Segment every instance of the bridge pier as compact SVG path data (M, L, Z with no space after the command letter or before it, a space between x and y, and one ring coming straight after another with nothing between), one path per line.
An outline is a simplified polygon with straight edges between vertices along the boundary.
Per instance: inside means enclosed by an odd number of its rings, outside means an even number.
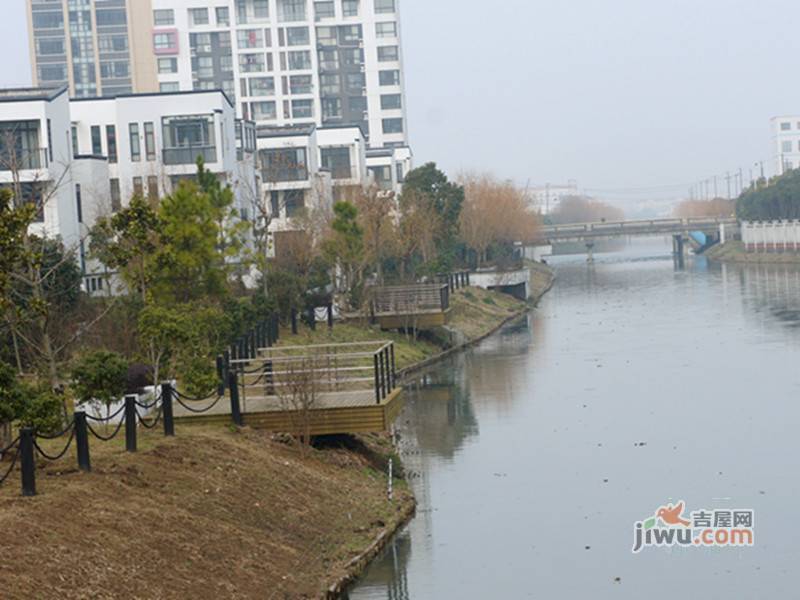
M682 234L673 235L673 256L675 257L678 267L682 269L685 265L685 261L686 243L684 239Z
M594 261L593 250L594 246L594 242L586 242L585 244L587 251L587 263L593 263Z

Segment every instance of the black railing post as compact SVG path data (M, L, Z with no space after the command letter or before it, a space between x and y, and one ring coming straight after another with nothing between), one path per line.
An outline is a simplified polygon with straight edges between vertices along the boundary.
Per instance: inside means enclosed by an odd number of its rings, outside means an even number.
M173 400L173 391L171 382L164 382L161 387L162 401L162 415L164 427L164 436L174 436Z
M251 353L251 358L256 359L258 355L258 346L255 332L251 332L248 337L249 338Z
M314 331L316 330L316 315L315 310L312 306L308 310L309 327Z
M393 342L390 346L391 368L391 381L393 390L396 385L396 373L395 352L394 345Z
M19 446L21 466L21 473L22 495L28 497L36 495L35 472L34 437L34 429L27 427L20 430L20 437Z
M274 383L273 366L273 362L270 360L266 360L264 367L266 387L266 395L274 395L275 393Z
M91 467L89 447L89 442L87 424L87 420L85 411L76 411L73 416L75 431L75 438L77 450L77 459L79 468L84 471L91 472Z
M468 271L465 273L466 277L466 282L467 286L470 286L470 272Z
M334 303L330 302L327 305L327 321L328 327L329 329L333 329L334 323L333 308L333 304Z
M125 404L124 414L125 422L125 430L126 452L137 452L137 408L136 406L137 396L133 395L127 395L124 400Z
M384 347L381 351L382 372L383 376L383 391L384 397L388 397L390 392L389 381L389 368L388 351L388 347Z
M446 310L446 299L445 297L447 288L443 286L440 290L440 302L442 310Z
M216 369L217 373L218 381L217 389L218 395L224 394L225 386L225 370L224 359L222 355L217 355L216 360Z
M374 361L374 383L376 399L376 403L380 405L381 398L381 394L379 374L379 362L378 355L376 352L373 356Z
M239 426L243 425L242 417L240 408L239 395L238 378L235 370L229 374L229 382L228 380L231 408L231 416L235 425Z
M381 397L385 398L387 394L386 385L386 374L384 362L384 354L382 349L378 351L379 364L380 380Z
M242 360L246 359L246 356L244 350L243 340L240 336L235 343L237 359Z
M297 316L297 311L294 307L291 310L291 330L293 335L297 335L298 331Z
M230 353L229 353L232 360L236 360L240 358L238 354L238 348L235 342L230 347Z
M273 322L273 328L274 332L273 337L273 344L279 340L280 336L280 313L275 313L272 318Z

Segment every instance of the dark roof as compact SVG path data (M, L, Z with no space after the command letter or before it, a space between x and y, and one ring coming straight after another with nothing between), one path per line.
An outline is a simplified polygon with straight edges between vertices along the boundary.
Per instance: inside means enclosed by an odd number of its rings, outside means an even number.
M71 101L113 100L121 98L155 97L162 96L177 96L197 94L216 93L221 93L231 108L235 108L233 103L226 93L221 89L210 89L208 90L192 90L165 92L128 93L105 96L71 98Z
M257 126L257 138L287 137L294 136L307 136L313 133L316 129L316 124L300 124L296 125L277 126L265 125Z
M75 155L74 160L98 160L107 161L108 157L104 155L96 154L78 154L80 155Z
M68 88L64 85L59 87L35 87L13 88L4 88L0 89L0 102L38 101L51 101L66 92Z

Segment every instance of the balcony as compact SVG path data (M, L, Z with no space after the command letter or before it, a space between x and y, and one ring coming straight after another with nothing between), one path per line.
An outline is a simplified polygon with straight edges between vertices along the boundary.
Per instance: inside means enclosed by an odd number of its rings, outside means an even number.
M217 154L215 146L188 146L190 147L170 148L166 148L162 149L162 160L165 165L186 165L195 164L199 156L203 158L204 163L208 164L217 162Z

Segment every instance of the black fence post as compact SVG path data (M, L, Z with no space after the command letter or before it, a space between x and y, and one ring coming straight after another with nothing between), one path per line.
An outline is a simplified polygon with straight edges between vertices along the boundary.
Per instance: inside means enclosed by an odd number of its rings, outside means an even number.
M315 308L311 307L309 309L309 321L311 329L314 331L316 330L316 313Z
M28 497L36 495L35 472L34 437L34 428L22 428L20 431L20 437L19 446L21 466L21 473L22 495Z
M297 335L298 331L297 316L297 311L294 307L291 310L291 330L293 335Z
M240 358L238 354L238 348L235 342L230 347L230 353L229 353L232 360L236 360Z
M79 468L84 471L89 472L91 471L88 431L87 426L87 420L85 411L76 411L73 416L74 420L76 446L77 448L77 459Z
M255 332L251 332L249 335L250 346L251 350L251 358L256 359L258 355L258 347L257 340Z
M165 436L174 436L173 399L173 391L171 382L164 382L162 385L162 412Z
M380 405L381 397L381 392L379 374L379 361L377 353L373 355L374 363L374 383L376 398L376 403Z
M470 286L470 274L468 270L465 274L466 278L466 285L469 286Z
M237 354L239 359L243 360L247 358L246 349L243 337L239 337L237 341Z
M125 404L124 412L125 416L125 428L126 452L137 452L137 411L136 404L137 396L129 395L124 398Z
M391 382L392 388L396 387L396 373L395 352L394 345L393 342L390 346L391 370Z
M266 360L264 367L266 387L266 395L274 395L275 393L274 383L273 366L273 362L270 360Z
M272 318L273 324L274 335L273 336L273 344L279 340L280 336L280 313L275 313Z
M230 394L231 412L232 419L235 425L239 426L243 425L242 417L240 407L239 398L238 379L237 374L234 369L229 375L229 382L228 380Z
M331 302L330 301L327 305L327 320L328 328L333 330L334 322L333 307L333 303Z
M379 360L380 376L380 386L381 390L382 398L386 398L387 394L386 379L386 371L384 357L385 359L383 348L378 353Z
M216 368L218 380L218 385L217 387L218 395L224 394L225 386L225 370L224 359L222 355L217 355L216 360Z

